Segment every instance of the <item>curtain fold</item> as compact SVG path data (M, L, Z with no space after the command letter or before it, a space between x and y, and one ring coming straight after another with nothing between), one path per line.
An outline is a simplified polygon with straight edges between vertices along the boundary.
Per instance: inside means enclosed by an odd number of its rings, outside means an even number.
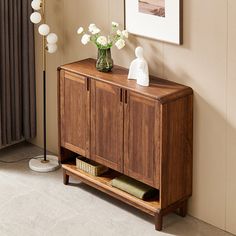
M36 102L35 79L35 70L34 39L34 31L33 24L30 23L29 18L32 11L31 4L31 0L0 0L0 147L22 139L23 138L28 139L36 136Z

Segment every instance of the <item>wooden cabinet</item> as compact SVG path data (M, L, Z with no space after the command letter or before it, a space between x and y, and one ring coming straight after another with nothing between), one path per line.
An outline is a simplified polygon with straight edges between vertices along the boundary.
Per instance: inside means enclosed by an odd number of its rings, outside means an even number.
M124 141L124 173L129 176L139 180L154 187L159 188L159 168L156 168L160 165L159 161L158 148L159 120L159 111L160 107L158 101L152 98L138 94L138 93L125 90L125 99L124 132L125 136Z
M123 171L123 112L122 91L119 87L109 84L95 80L91 80L91 154L90 158L113 169L119 171Z
M193 118L193 91L189 87L159 78L151 77L151 82L149 87L138 86L134 80L127 80L127 69L115 66L112 72L108 73L98 72L95 67L95 60L91 59L81 61L66 65L59 68L59 137L60 159L63 169L64 183L68 184L70 174L78 177L81 181L137 208L155 217L156 230L161 230L163 216L170 212L178 212L181 216L186 216L187 202L192 193L192 152ZM158 189L158 195L153 199L146 201L138 199L120 190L111 187L110 182L113 178L122 174L124 174ZM75 158L77 153L111 168L108 173L100 177L94 177L76 169Z
M60 125L61 129L61 145L66 148L79 154L85 156L89 156L89 126L90 128L89 122L90 98L88 92L87 86L88 81L87 77L74 74L65 71L61 77L60 84L60 103L61 121Z

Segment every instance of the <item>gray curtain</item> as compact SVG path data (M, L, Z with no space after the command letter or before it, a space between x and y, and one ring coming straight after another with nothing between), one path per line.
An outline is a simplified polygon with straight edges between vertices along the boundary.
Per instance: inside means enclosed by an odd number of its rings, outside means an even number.
M35 59L34 50L34 33L33 26L29 20L30 14L32 13L31 0L0 0L0 147L22 139L23 138L28 139L36 136L36 103L35 80L35 71L34 64Z

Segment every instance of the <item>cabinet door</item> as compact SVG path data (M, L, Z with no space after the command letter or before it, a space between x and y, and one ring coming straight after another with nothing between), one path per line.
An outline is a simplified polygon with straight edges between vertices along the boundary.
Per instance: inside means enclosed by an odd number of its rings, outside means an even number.
M125 124L124 135L125 133L124 142L124 173L127 175L159 189L159 171L160 167L159 158L159 117L159 105L157 101L153 99L131 92L126 91L125 98Z
M64 76L61 76L60 83L60 95L61 117L61 145L64 147L81 155L89 157L89 108L89 79L85 77L74 74L73 73L65 72Z
M123 110L122 91L119 87L98 81L92 79L91 98L91 159L92 159L106 166L118 171L123 171Z

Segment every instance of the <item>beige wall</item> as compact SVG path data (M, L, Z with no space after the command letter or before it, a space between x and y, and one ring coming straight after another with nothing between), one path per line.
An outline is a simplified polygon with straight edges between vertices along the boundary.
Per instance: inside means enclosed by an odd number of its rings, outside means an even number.
M235 88L236 84L236 0L211 0L205 1L189 0L184 2L184 46L177 46L139 37L131 36L127 47L124 51L113 50L113 58L117 64L127 67L133 58L133 50L138 45L142 45L145 50L146 57L149 63L151 73L168 79L183 83L192 87L195 91L194 140L194 189L193 196L190 202L190 214L209 223L236 234L236 205L235 201L236 191L236 98ZM56 67L61 64L96 55L96 49L91 46L82 46L79 41L79 37L74 33L79 25L86 26L93 22L108 30L111 21L115 20L122 24L124 16L123 9L123 0L85 0L52 0L48 2L49 22L60 36L60 49L57 54L48 57L48 115L48 138L49 150L57 152L56 74ZM42 90L40 74L40 63L38 63L37 79L38 121L38 138L33 142L41 146L42 142L41 123L42 109L41 94ZM37 60L39 60L40 51L37 47ZM35 43L40 46L38 37Z
M57 143L58 138L57 123L57 67L63 63L64 36L64 32L62 12L64 3L63 0L49 0L46 8L47 22L51 26L51 31L56 33L59 35L58 52L55 54L47 54L47 118L47 142L48 148L52 153L57 153L58 144ZM36 52L36 68L37 106L37 136L32 142L39 146L43 145L43 95L42 70L42 38L38 34L36 26L35 30Z
M226 190L227 188L226 197L226 228L233 233L236 234L236 180L236 91L236 30L236 0L229 0L228 5L228 40L227 71L227 102L226 106L227 112L227 146L226 173Z

